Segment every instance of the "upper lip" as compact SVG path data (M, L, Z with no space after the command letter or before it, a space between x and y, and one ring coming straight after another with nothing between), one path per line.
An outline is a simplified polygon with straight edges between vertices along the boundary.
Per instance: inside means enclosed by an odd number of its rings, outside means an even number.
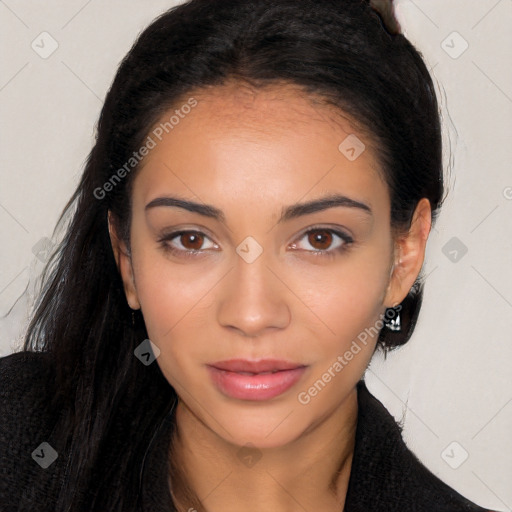
M270 359L255 361L240 359L233 359L229 360L216 362L209 365L218 369L227 371L236 372L263 373L262 372L290 370L305 366L303 364L282 360Z

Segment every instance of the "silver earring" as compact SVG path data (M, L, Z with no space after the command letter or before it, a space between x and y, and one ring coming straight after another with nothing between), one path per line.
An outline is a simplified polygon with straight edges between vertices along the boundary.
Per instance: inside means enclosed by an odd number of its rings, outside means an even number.
M401 325L400 312L393 308L388 308L386 311L386 316L385 314L386 318L387 316L388 311L393 311L393 316L387 320L385 322L385 326L390 330L396 332L400 332L401 330Z

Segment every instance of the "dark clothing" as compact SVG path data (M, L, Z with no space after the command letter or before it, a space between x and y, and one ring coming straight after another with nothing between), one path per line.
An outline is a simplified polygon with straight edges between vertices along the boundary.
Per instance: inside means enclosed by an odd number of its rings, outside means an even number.
M0 512L50 511L57 496L70 455L65 450L58 453L57 459L45 469L41 465L51 461L51 449L40 444L52 438L52 429L58 418L49 411L49 385L52 381L52 365L47 353L22 352L0 358ZM354 455L344 512L487 512L463 497L430 472L405 445L401 435L401 428L389 412L368 390L363 380L357 384L359 411ZM165 468L165 437L150 456L153 488L143 496L145 510L170 512L158 504L166 503L169 493L167 476L159 468Z

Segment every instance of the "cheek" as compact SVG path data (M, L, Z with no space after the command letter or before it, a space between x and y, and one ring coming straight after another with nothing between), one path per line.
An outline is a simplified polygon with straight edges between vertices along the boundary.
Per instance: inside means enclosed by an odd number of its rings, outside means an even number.
M202 310L209 297L209 293L215 286L219 276L207 271L202 267L191 264L185 264L181 266L173 265L161 254L149 251L141 252L134 266L136 288L149 336L157 345L172 337L180 324L190 322L189 318L197 316L197 312Z
M373 260L366 262L362 260L357 264L341 265L327 276L321 276L318 272L308 275L308 281L302 280L304 294L309 289L308 299L307 303L315 313L314 325L307 322L304 315L302 328L308 330L314 342L305 347L314 363L311 374L298 393L297 399L300 404L308 406L300 410L306 415L329 409L345 397L363 375L373 355L379 332L383 325L382 321L384 292L387 286L387 269L385 265L377 263ZM309 315L310 321L314 317Z
M163 255L149 251L139 253L134 265L136 287L149 339L161 350L157 362L162 372L171 385L180 393L184 393L191 388L188 381L190 372L188 361L193 361L196 365L205 359L204 344L205 334L211 330L205 321L206 316L205 309L212 296L211 291L218 279L202 271L198 277L198 266L184 264L181 268L171 264Z
M328 267L312 266L307 271L297 275L293 285L298 294L314 314L308 316L318 327L317 333L326 333L320 336L328 345L333 345L342 348L367 328L376 324L384 310L383 302L389 280L388 257L378 257L379 251L369 251L358 258L347 258L336 265L329 265Z

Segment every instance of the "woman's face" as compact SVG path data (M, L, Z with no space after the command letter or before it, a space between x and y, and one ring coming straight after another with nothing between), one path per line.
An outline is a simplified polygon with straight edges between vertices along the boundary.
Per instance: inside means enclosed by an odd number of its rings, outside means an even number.
M118 261L130 307L142 309L150 340L161 350L156 362L187 408L213 431L230 442L267 447L286 444L331 414L355 388L373 353L385 309L402 301L416 275L401 279L402 286L390 277L396 259L390 228L390 201L388 191L377 171L377 163L366 139L345 121L335 122L325 106L313 106L292 88L282 86L260 91L254 95L237 84L194 94L197 105L164 115L162 123L175 113L180 119L165 129L158 123L150 134L154 143L134 180L131 231L131 259L121 251ZM211 367L233 359L249 361L282 360L299 369L261 375L262 370L285 369L282 363L271 363L269 367L232 367L230 373ZM257 372L244 375L241 370Z

